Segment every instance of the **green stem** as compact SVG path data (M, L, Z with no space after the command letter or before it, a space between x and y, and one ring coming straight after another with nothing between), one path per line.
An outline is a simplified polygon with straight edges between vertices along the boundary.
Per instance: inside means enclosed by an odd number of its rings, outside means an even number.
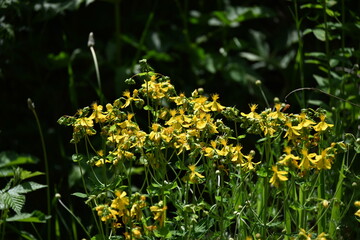
M319 203L318 216L318 222L319 220L318 227L318 234L320 234L325 231L326 220L325 222L326 218L323 215L323 210L324 208L321 201L320 205ZM322 169L319 174L320 174L320 181L318 187L318 198L322 200L325 200L325 179L324 172Z
M307 196L305 187L303 182L300 186L299 191L299 201L300 207L298 211L299 211L298 228L299 229L301 228L306 229L306 213L304 209L305 208L306 194Z
M104 97L102 91L101 81L99 68L97 59L94 47L95 43L94 37L92 31L89 35L88 45L89 47L93 58L95 70L96 72L97 81L98 85L98 89L97 92L100 99L100 103L103 104L104 104Z
M302 88L305 86L304 79L304 64L303 47L303 43L301 31L300 27L301 21L299 18L298 9L298 4L297 0L295 0L294 3L295 17L294 15L296 27L298 39L298 49L296 59L296 66L298 66L298 71L300 79L300 83ZM301 107L305 108L305 95L306 94L302 93L302 98L300 103Z
M285 187L284 190L285 199L284 200L284 207L285 225L285 232L286 230L285 240L289 240L290 239L291 231L291 214L289 206L289 190L288 192L289 187L289 183L287 182Z
M341 167L339 174L339 179L337 183L335 195L333 199L333 203L331 215L331 220L329 224L329 229L328 233L332 239L336 239L336 230L339 224L341 217L340 206L341 208L341 200L343 192L342 186L345 178L344 172L345 170L345 164L346 154L344 154Z
M75 215L61 200L62 199L58 198L58 202L65 208L65 210L69 212L77 222L83 230L85 233L89 238L90 240L91 238L91 237L89 233L82 223L81 224L81 220L76 216Z
M35 118L37 125L41 141L42 148L44 160L45 170L46 182L47 188L46 192L47 200L47 213L50 217L51 213L51 208L50 189L49 169L48 163L46 147L42 130L40 122L35 109L35 105L29 97L28 99L28 107L32 112ZM48 239L51 239L51 223L47 223L47 235Z

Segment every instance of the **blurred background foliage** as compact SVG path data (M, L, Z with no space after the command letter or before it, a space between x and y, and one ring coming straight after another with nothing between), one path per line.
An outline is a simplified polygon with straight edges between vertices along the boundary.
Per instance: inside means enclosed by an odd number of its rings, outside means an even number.
M55 191L66 193L74 185L79 175L78 169L72 167L71 155L73 150L67 140L71 134L68 129L58 126L56 120L62 115L75 113L78 108L89 105L98 99L96 92L96 75L90 50L87 45L89 33L94 32L95 46L100 69L104 95L110 103L122 94L127 87L123 81L138 71L137 61L144 58L160 73L170 76L178 91L189 93L196 88L204 88L206 93L219 93L222 105L235 106L244 111L248 111L248 103L259 103L261 108L266 105L254 82L260 79L269 102L276 96L283 102L285 96L294 89L302 87L314 87L350 101L359 102L359 62L360 28L360 1L342 0L319 1L313 0L275 0L271 1L249 0L240 1L220 0L215 1L163 0L146 1L102 0L0 0L0 74L1 86L0 151L9 150L20 153L30 153L41 158L42 150L35 122L25 102L29 96L33 100L45 133L50 164L51 178ZM338 131L350 131L358 137L359 113L358 108L314 91L304 91L291 95L288 100L293 109L321 106L329 110L333 107L340 109L334 118L343 119Z

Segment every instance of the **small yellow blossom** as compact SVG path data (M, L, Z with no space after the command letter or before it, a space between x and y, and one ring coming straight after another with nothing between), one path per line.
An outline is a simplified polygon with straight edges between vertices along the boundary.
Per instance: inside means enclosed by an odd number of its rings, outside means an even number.
M241 113L241 115L249 119L261 119L261 118L259 114L255 112L258 106L257 104L251 104L250 107L251 112L247 114L243 113Z
M285 121L286 117L285 117L284 113L283 113L279 110L281 110L281 105L282 104L279 103L275 104L275 110L277 111L269 113L268 116L270 118L275 119L279 119Z
M307 116L305 112L302 112L298 117L298 118L300 122L298 125L298 126L302 128L306 128L312 125L313 125L317 124L311 120L306 118L306 116Z
M298 235L303 238L299 238L302 239L307 240L311 240L311 234L307 234L306 231L302 228L300 228L300 231Z
M161 125L156 123L153 123L152 126L152 132L150 132L149 137L149 139L155 143L159 143L161 139Z
M301 127L299 126L292 126L292 123L289 121L284 124L288 127L288 129L284 137L288 137L288 140L294 140L296 137L300 135L301 134L297 131L301 130Z
M355 201L354 204L355 206L360 208L360 201Z
M323 114L321 115L320 116L320 120L321 120L317 125L313 126L314 130L318 132L323 131L325 131L328 127L332 127L334 126L333 124L329 124L325 122L325 117L327 117Z
M311 166L310 163L316 162L314 158L317 156L315 153L308 153L308 149L304 148L301 150L302 156L301 162L299 166L302 170L309 170Z
M188 168L189 168L191 172L190 173L187 177L184 178L184 180L187 180L192 183L197 183L200 181L197 179L202 178L200 179L205 178L205 177L198 172L196 170L196 165L189 165Z
M357 209L357 213L356 211L354 215L358 217L360 217L360 208L358 211Z
M219 95L218 94L214 94L213 96L212 94L212 99L213 101L206 105L204 106L214 112L219 112L226 108L216 101L219 99Z
M115 192L116 198L112 200L111 207L111 208L116 209L117 209L121 212L120 215L123 215L124 211L129 204L129 199L130 198L126 197L127 193L123 191L119 190L118 190L116 191Z
M260 164L260 162L255 163L253 162L252 161L252 160L255 155L255 151L253 150L251 150L249 154L243 157L246 159L242 165L241 163L241 166L245 172L254 170L256 165Z
M327 240L327 237L326 239L327 235L327 234L323 232L319 234L315 240Z
M106 115L102 112L103 108L103 106L101 105L96 104L98 103L93 103L92 106L93 112L89 118L94 119L96 123L101 122L101 123L106 121Z
M316 155L315 157L315 161L313 161L313 162L318 170L325 169L331 169L331 164L334 156L333 155L328 153L328 150L330 149L324 149L321 153L320 155Z
M244 162L244 156L241 151L243 147L239 144L236 145L236 146L232 148L232 156L231 161L238 164L243 164Z
M273 175L270 180L269 183L277 188L279 187L281 181L286 181L289 179L284 175L286 175L289 173L285 171L279 171L276 165L275 165L273 166L272 167Z
M299 165L297 161L301 160L300 159L300 157L296 156L291 153L292 149L290 146L286 146L284 149L284 151L286 154L284 158L282 160L278 161L278 163L286 166L292 166L296 168L299 168Z
M129 106L130 105L132 101L138 101L141 99L137 98L138 96L138 91L136 88L133 92L133 96L131 97L130 91L126 90L123 92L123 96L126 97L126 102L121 107L121 108L125 108Z
M167 206L159 207L160 206L151 206L150 209L150 211L154 213L154 220L159 222L159 225L162 226L164 225L164 223L166 215ZM159 205L161 206L162 204L162 202L160 202Z

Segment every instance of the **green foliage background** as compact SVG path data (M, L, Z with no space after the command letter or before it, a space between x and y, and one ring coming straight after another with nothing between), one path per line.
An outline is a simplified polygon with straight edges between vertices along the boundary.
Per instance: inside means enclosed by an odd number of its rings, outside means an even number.
M359 72L355 64L359 64L360 2L351 0L327 1L327 10L321 8L323 1L290 1L280 0L268 1L252 0L240 1L220 0L216 1L160 0L155 1L95 0L42 1L38 0L1 0L0 5L0 99L1 103L0 134L0 151L9 150L41 156L42 150L35 122L25 100L30 97L34 102L45 133L53 188L67 198L76 186L77 172L72 166L71 158L72 150L64 139L69 139L70 131L57 125L56 120L64 114L73 113L80 107L89 105L98 98L96 91L96 76L90 51L87 45L89 33L93 31L95 38L95 48L99 62L104 94L109 102L120 96L125 87L124 80L138 71L136 63L144 57L159 72L171 76L173 85L187 93L200 86L208 93L219 93L222 105L236 106L240 109L248 109L248 103L266 104L254 83L258 79L262 80L268 101L278 96L282 102L287 93L299 87L314 87L354 102L359 102ZM292 95L288 100L294 110L306 106L314 107L321 106L327 109L335 107L343 110L339 116L344 122L340 129L352 132L358 138L359 110L320 93L308 91ZM34 201L33 206L42 209L41 203ZM78 202L71 198L75 207Z

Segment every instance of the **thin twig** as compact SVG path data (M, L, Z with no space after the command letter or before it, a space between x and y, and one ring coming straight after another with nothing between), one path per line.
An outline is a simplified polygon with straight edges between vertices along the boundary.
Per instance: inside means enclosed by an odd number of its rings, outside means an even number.
M317 91L329 96L337 99L344 102L348 103L352 105L360 108L360 104L357 104L342 98L328 93L322 90L315 88L307 87L303 87L305 88L299 88L292 91L286 95L284 99L285 103L287 102L287 98L292 94L296 92L301 91L308 90Z

